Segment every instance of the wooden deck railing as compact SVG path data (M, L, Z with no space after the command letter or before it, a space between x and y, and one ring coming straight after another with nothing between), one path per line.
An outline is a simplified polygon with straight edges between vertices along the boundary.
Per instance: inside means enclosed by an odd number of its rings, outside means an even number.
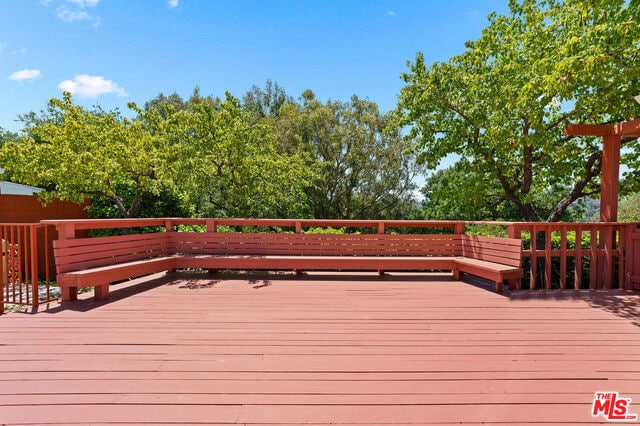
M47 302L58 297L51 292L51 279L53 275L51 250L49 246L52 228L48 225L36 223L38 224L0 224L0 240L2 248L2 261L0 265L0 273L2 285L2 303L0 303L0 312L4 311L4 304L26 305L37 306L41 303Z
M640 289L640 250L638 238L640 230L639 224L611 223L512 223L506 224L509 236L524 240L523 263L530 270L523 283L524 288L535 289L609 289L613 288L632 289Z
M487 225L493 228L503 228L505 236L522 239L524 244L523 259L526 274L519 288L532 290L565 289L640 289L640 224L606 223L570 223L492 222L390 220L263 219L209 218L155 218L151 219L50 220L35 224L0 224L0 238L3 242L2 293L4 303L36 305L51 299L50 279L55 273L48 268L50 252L48 243L38 251L37 247L50 239L51 227L55 225L60 239L74 238L77 233L85 233L90 230L141 228L178 231L186 227L191 230L196 227L208 232L218 232L222 230L255 228L298 233L317 228L347 228L349 232L356 231L369 233L411 232L424 233L431 232L463 234L476 225ZM43 287L38 288L38 278Z

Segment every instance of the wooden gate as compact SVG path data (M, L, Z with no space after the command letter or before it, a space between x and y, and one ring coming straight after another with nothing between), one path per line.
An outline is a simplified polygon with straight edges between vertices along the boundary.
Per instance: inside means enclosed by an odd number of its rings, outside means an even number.
M640 290L640 225L630 226L628 234L628 243L625 255L625 263L627 287L629 289Z

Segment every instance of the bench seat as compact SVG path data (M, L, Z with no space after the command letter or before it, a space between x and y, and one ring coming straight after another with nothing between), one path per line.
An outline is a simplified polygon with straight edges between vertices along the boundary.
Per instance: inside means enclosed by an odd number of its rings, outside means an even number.
M510 282L524 277L524 273L522 268L481 260L461 257L456 260L456 271L453 272L456 279L461 279L461 274L464 273L481 277L492 281L496 283L496 292L502 292L502 283L506 281Z
M359 256L275 255L191 255L177 255L177 268L235 269L291 270L343 270L347 271L368 270L412 270L416 271L439 270L453 270L457 258L452 256L435 257L401 256Z
M121 263L67 272L58 275L57 283L62 290L63 296L63 300L72 300L77 298L77 289L85 287L95 287L95 298L99 300L107 298L109 293L109 283L152 274L163 271L174 269L176 259L172 256L165 256Z
M62 289L63 300L76 300L78 288L94 286L96 299L108 298L109 283L169 270L199 268L215 271L222 269L296 270L379 271L452 271L454 278L459 279L463 273L475 275L494 281L497 291L501 291L503 282L523 278L521 265L521 240L502 238L479 237L456 234L333 234L307 234L160 232L146 234L60 240L54 242L54 251L57 269L57 281Z

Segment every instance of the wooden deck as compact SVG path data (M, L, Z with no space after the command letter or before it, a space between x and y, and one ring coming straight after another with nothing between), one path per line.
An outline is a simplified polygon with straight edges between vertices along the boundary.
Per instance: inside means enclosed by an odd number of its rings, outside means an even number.
M624 293L582 293L578 297L556 294L505 297L480 286L453 281L450 276L377 275L221 276L169 274L135 285L115 285L109 301L95 302L89 299L41 307L38 312L15 312L0 317L0 424L238 424L253 425L326 424L353 425L382 424L405 425L448 424L563 424L606 423L605 418L590 416L595 391L614 391L632 399L631 412L640 414L640 295Z

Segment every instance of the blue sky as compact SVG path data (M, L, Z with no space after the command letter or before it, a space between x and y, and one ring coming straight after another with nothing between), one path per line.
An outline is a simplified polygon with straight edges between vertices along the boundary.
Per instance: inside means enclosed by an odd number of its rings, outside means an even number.
M462 0L348 1L295 0L283 1L259 0L1 0L0 8L0 128L17 131L22 125L15 121L18 114L44 109L49 98L61 96L63 90L71 91L77 103L88 106L98 104L107 109L118 107L124 111L129 101L141 104L162 92L168 94L174 91L187 98L197 84L204 95L223 96L226 90L240 98L253 84L263 88L267 79L278 82L290 95L297 97L306 89L312 89L320 99L347 100L353 94L377 102L383 111L393 109L402 84L400 75L418 51L424 52L427 62L443 61L463 51L465 41L478 38L491 11L507 12L507 0Z

